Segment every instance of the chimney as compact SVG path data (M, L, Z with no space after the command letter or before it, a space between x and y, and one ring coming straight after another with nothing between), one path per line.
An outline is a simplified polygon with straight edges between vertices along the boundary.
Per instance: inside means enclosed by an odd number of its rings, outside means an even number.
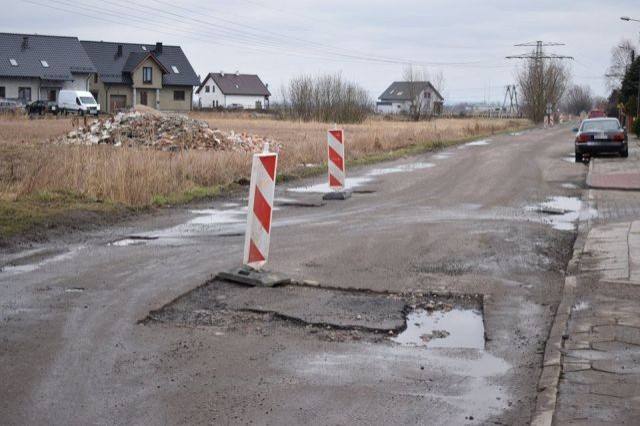
M120 43L117 47L116 58L122 57L123 53L123 47Z
M157 41L156 46L154 51L156 55L161 55L163 51L163 46L162 42L158 42Z
M29 37L27 36L23 36L22 45L22 50L26 50L29 46Z
M239 76L240 74L239 70L236 70L235 72L235 76Z

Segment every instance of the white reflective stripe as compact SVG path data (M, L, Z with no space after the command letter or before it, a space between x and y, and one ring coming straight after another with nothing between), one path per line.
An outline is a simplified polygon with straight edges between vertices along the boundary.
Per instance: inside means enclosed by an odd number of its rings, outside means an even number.
M275 182L271 178L259 157L271 156L275 156L275 169L277 169L277 154L257 154L253 156L249 198L247 218L247 227L245 237L243 263L256 269L260 268L267 262L270 242L270 230L265 230L261 222L254 213L254 206L256 191L257 187L260 192L270 207L269 225L271 223L273 211L273 204L275 188ZM264 261L249 262L250 246L251 240L264 258Z
M345 173L337 167L334 163L330 162L329 163L329 167L328 165L329 173L332 175L344 186L345 184Z

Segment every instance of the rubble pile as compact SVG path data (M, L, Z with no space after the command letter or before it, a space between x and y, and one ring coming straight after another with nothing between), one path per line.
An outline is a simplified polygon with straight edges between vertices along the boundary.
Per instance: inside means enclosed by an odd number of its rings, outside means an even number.
M271 150L279 150L282 145L268 138L242 133L228 132L210 128L206 122L192 119L182 115L174 114L165 114L157 112L143 112L135 111L120 113L107 119L95 120L80 127L58 140L59 143L88 145L99 144L107 144L115 146L146 147L165 151L200 150L261 152L265 143L269 143Z

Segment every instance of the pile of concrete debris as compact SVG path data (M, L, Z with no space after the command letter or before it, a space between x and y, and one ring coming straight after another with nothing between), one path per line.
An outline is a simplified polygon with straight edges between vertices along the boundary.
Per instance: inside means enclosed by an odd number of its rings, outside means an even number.
M210 128L206 122L195 120L179 114L165 114L154 110L141 112L137 109L129 112L119 113L107 119L94 120L79 127L62 138L57 142L65 144L79 144L83 145L106 144L115 146L140 147L146 147L165 151L200 150L260 152L268 142L271 150L279 150L282 145L268 138L243 133L227 132Z

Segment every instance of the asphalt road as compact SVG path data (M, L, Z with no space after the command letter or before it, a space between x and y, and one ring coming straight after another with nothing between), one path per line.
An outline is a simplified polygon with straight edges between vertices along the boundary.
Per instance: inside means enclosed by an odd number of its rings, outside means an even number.
M378 342L321 338L304 326L257 326L259 319L201 326L139 321L155 310L204 283L213 274L241 263L244 200L221 200L200 207L197 215L184 209L159 218L147 218L91 234L75 235L19 253L4 253L2 263L11 265L0 271L0 424L113 424L528 424L534 407L544 345L560 293L575 234L572 223L578 215L566 210L554 215L539 212L537 206L555 196L581 198L586 166L567 161L572 151L570 126L492 137L490 141L450 148L441 152L348 171L350 177L362 177L353 198L316 207L280 206L275 212L269 268L300 280L313 280L328 286L398 292L450 292L484 295L485 349L436 349L400 346L389 341ZM302 184L298 182L277 189L278 203L320 202L321 193L286 191ZM126 241L132 235L157 239ZM559 199L562 207L571 199Z

